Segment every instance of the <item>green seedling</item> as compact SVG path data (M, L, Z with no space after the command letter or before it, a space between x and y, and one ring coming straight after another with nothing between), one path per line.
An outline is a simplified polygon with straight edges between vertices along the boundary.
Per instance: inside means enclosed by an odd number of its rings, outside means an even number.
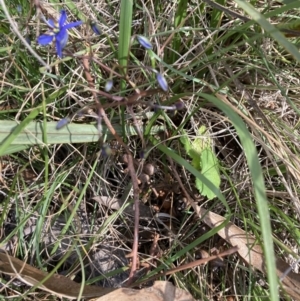
M198 131L199 136L192 142L186 134L180 140L184 147L188 155L192 160L192 165L198 170L210 181L217 187L219 188L220 184L219 162L213 150L212 146L212 142L210 137L205 126L201 126ZM214 199L215 195L200 179L196 178L196 187L199 191L202 196L206 196L209 200Z

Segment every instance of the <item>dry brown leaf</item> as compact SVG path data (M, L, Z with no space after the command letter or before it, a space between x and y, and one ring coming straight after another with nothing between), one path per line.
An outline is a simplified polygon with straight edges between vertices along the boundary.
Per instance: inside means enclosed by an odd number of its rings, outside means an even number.
M170 282L162 281L156 281L152 287L146 288L140 290L136 290L125 288L121 288L117 290L102 297L94 299L93 301L113 301L117 300L128 301L188 301L194 301L194 298L187 292L181 289L174 287Z
M73 281L64 276L56 274L52 276L47 280L41 284L40 284L49 274L41 271L31 266L16 258L11 256L4 252L0 252L0 272L6 274L13 276L17 278L27 284L31 286L36 286L40 289L51 293L60 297L77 298L79 294L81 288L81 284ZM90 286L86 285L83 290L82 297L91 298L102 296L109 293L115 289L107 288L103 288L95 286Z
M229 243L233 246L239 246L238 252L241 257L245 262L261 272L265 273L265 262L262 248L256 241L254 237L246 233L246 232L235 225L230 222L225 225L225 227L218 231L218 235L220 236ZM295 300L300 300L300 275L293 272L291 272L283 278L282 283L287 293L291 295ZM204 223L206 223L209 227L214 228L221 224L225 221L225 218L221 216L210 211L198 207L197 210L200 214ZM277 272L278 277L281 277L286 271L290 266L280 258L276 258Z

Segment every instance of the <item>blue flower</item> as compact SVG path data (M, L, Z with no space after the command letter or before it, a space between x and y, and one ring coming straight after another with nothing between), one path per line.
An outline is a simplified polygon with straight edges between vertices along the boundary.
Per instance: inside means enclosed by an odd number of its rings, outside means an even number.
M48 34L46 34L39 36L37 40L40 45L46 45L50 44L55 38L57 55L61 58L63 57L62 53L63 49L66 45L68 40L68 29L81 25L84 22L80 21L74 22L66 24L65 25L67 18L66 11L62 10L59 18L57 24L55 24L53 20L49 19L51 20L46 21L47 25L51 28Z

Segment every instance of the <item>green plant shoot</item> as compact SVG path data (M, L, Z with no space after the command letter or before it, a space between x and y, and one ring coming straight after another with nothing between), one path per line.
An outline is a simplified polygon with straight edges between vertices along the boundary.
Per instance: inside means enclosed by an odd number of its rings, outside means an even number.
M192 141L186 135L180 138L181 142L184 146L185 150L189 156L192 160L192 165L198 170L210 181L217 187L219 188L220 184L220 180L219 163L217 158L212 149L212 143L205 126L201 126L198 131L199 137ZM202 196L206 196L209 200L214 199L215 195L200 179L196 178L196 186Z

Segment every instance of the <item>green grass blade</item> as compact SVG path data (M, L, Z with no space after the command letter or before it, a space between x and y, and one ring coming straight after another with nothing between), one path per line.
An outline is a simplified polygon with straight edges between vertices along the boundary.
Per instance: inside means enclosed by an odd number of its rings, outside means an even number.
M268 203L262 169L258 157L257 151L250 134L241 118L224 103L212 95L204 94L198 94L199 96L204 98L216 105L220 109L223 111L233 124L237 132L244 150L247 160L252 178L256 202L259 215L262 234L264 245L264 251L266 263L267 276L268 278L270 289L270 300L279 300L278 281L276 274L276 264L273 244L272 233Z
M133 1L131 0L122 0L121 3L120 19L119 28L119 38L118 57L119 63L124 72L121 73L126 74L127 72L127 61L129 52L131 35L132 19Z
M215 28L213 29L220 27L220 26L222 19L223 12L217 9L213 9L211 15L211 19L210 24L211 28ZM227 5L226 4L226 1L224 0L216 0L216 2L223 6Z

